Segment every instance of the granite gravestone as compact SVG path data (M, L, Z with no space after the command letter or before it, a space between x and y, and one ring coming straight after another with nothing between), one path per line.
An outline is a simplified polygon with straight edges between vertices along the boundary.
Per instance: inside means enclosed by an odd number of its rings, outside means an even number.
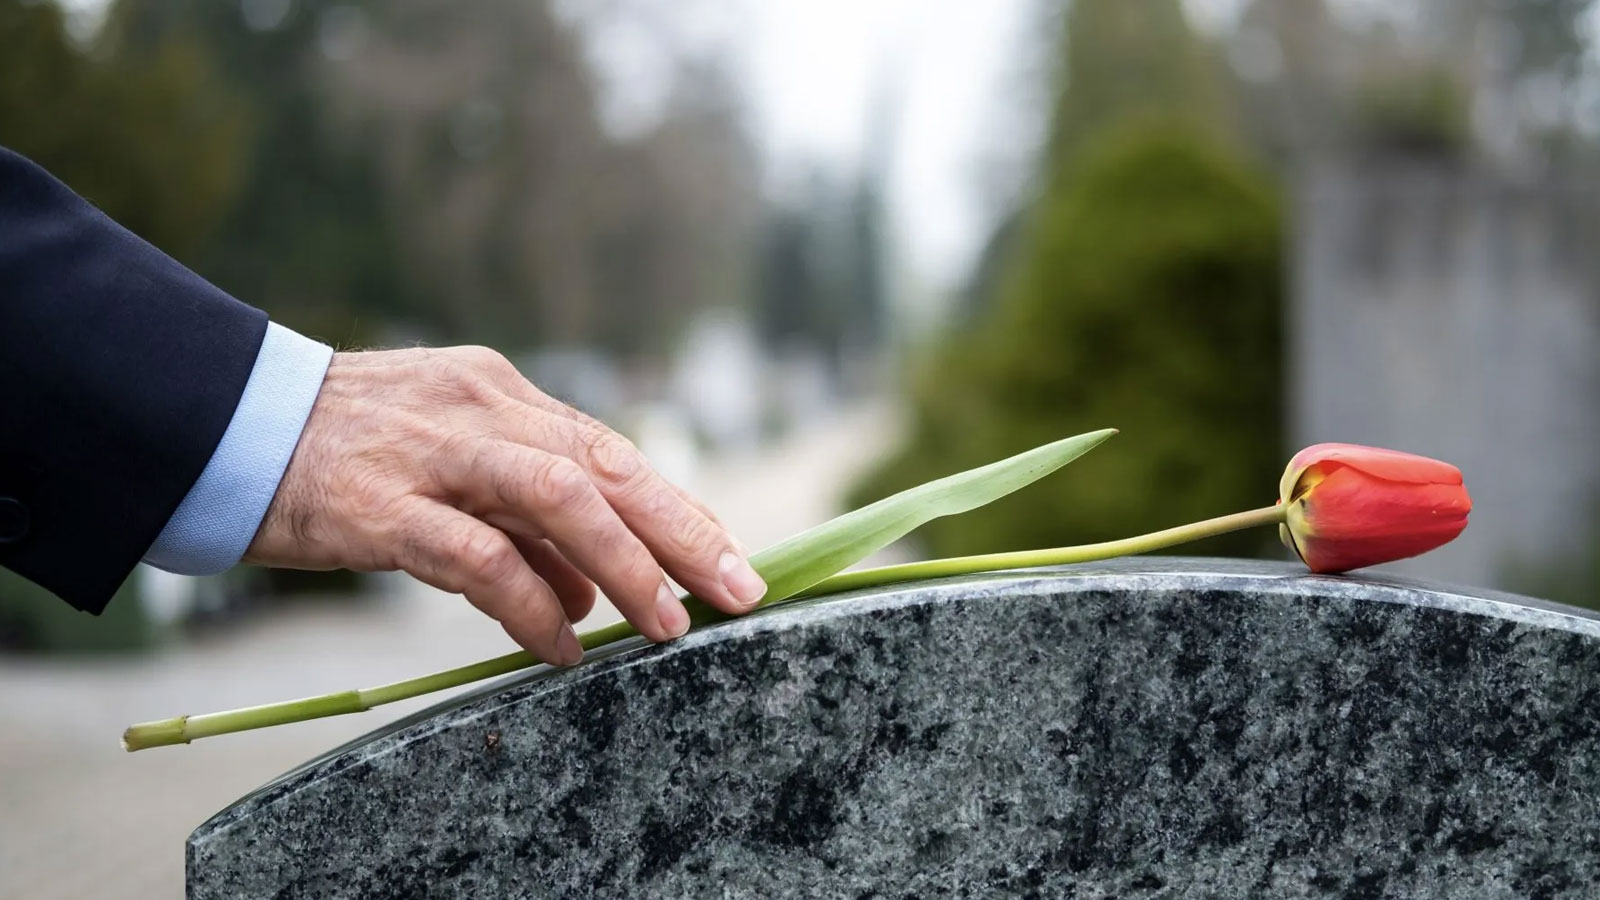
M574 671L533 670L379 731L282 777L201 825L187 845L190 898L559 897L653 898L1210 897L1578 898L1600 896L1600 621L1587 613L1517 598L1390 581L1306 576L1287 566L1196 560L1141 560L915 584L794 604L696 632L668 646L623 646Z

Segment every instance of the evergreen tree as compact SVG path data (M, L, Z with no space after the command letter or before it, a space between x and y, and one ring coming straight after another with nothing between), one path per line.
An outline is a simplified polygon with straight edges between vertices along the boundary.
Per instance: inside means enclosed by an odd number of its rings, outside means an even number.
M864 502L901 488L1077 432L1118 426L1124 435L1057 475L982 510L930 524L922 533L936 554L996 551L1110 539L1270 503L1281 464L1283 232L1275 186L1228 141L1207 75L1207 57L1169 0L1078 0L1068 21L1066 83L1057 112L1039 198L1018 220L1005 257L991 265L994 300L936 350L916 382L911 442L869 478L851 502ZM1248 554L1263 548L1262 535L1245 533L1214 540L1211 550Z
M0 101L0 144L32 158L131 230L187 262L197 258L237 194L243 163L243 118L233 96L216 85L214 60L203 45L184 35L170 35L136 58L86 52L71 41L61 9L54 4L0 0Z
M1180 118L1202 128L1218 127L1225 119L1223 94L1211 48L1190 30L1179 0L1071 0L1064 20L1065 40L1057 73L1059 97L1050 134L1051 150L1059 156L1070 156L1082 141L1130 116L1158 116Z

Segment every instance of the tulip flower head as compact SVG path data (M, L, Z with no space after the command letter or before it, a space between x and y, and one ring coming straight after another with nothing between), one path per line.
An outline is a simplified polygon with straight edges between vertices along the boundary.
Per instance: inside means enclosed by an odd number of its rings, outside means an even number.
M1472 504L1458 468L1440 461L1399 451L1330 442L1306 448L1292 458L1280 483L1280 502L1287 507L1280 535L1314 573L1336 573L1415 556L1447 543L1465 529Z

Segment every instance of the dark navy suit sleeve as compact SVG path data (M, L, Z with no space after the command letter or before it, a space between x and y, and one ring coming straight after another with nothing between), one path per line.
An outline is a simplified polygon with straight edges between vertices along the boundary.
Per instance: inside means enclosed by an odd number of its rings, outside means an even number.
M232 298L117 224L27 159L0 148L0 563L83 610L98 613L139 561L205 468L235 412L267 329L267 315Z

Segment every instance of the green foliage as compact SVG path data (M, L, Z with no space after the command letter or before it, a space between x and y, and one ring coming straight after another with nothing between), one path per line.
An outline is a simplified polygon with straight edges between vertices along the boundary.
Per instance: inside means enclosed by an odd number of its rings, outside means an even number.
M133 578L123 585L100 616L90 616L69 606L45 590L4 569L0 569L0 651L84 653L126 652L148 647L155 638L153 626L145 615Z
M1283 221L1272 180L1243 161L1224 137L1229 119L1212 48L1190 31L1178 0L1074 0L1068 8L1049 153L1043 158L1042 195L997 234L979 274L978 296L958 332L930 354L914 384L911 442L865 479L851 500L857 504L941 474L1107 421L1124 432L1114 450L1092 456L1065 475L957 519L935 521L921 532L936 555L992 552L1116 539L1269 503L1281 464L1281 308L1284 294ZM1199 545L1213 552L1255 553L1268 538L1244 531Z
M599 90L578 28L548 0L491 0L450 6L424 0L296 0L269 22L253 4L207 0L110 0L102 30L84 43L71 37L59 6L38 0L0 0L0 142L38 161L119 221L223 288L298 331L344 346L428 340L491 343L513 352L541 344L584 344L635 355L659 351L697 309L739 301L747 274L754 171L733 86L714 67L683 66L657 126L625 139L607 133L600 120Z
M1080 144L1131 116L1180 118L1199 127L1211 127L1224 118L1224 95L1217 65L1208 46L1191 32L1179 0L1072 0L1065 21L1064 61L1060 72L1060 102L1053 117L1052 150L1063 158L1076 152Z
M207 81L230 98L240 120L238 180L232 201L213 222L209 239L192 254L154 240L212 281L291 328L342 345L373 343L383 338L383 323L416 317L416 295L399 270L403 255L394 238L392 223L382 215L383 198L370 160L331 141L326 124L327 94L313 81L320 4L293 4L281 27L256 32L247 25L239 4L184 0L115 0L98 41L99 55L128 67L153 64L175 42L206 49L212 58ZM148 190L168 190L168 173L151 173L137 182Z
M40 163L125 226L170 253L191 257L204 243L233 200L241 175L244 120L232 97L216 85L215 72L203 47L182 33L169 34L138 57L86 54L68 38L62 13L54 4L0 0L0 112L0 142Z
M1464 153L1472 141L1467 97L1455 77L1441 67L1369 79L1357 95L1354 125L1358 141L1367 148L1447 155Z
M1224 146L1188 125L1140 121L1113 128L1059 168L1028 222L993 309L934 353L916 387L912 442L862 483L854 504L1105 421L1124 432L1115 450L1091 456L1066 474L960 518L934 522L921 533L939 555L1011 550L1118 538L1269 503L1281 465L1281 310L1284 290L1282 214L1271 182ZM1246 531L1203 545L1212 552L1255 553L1267 538Z

